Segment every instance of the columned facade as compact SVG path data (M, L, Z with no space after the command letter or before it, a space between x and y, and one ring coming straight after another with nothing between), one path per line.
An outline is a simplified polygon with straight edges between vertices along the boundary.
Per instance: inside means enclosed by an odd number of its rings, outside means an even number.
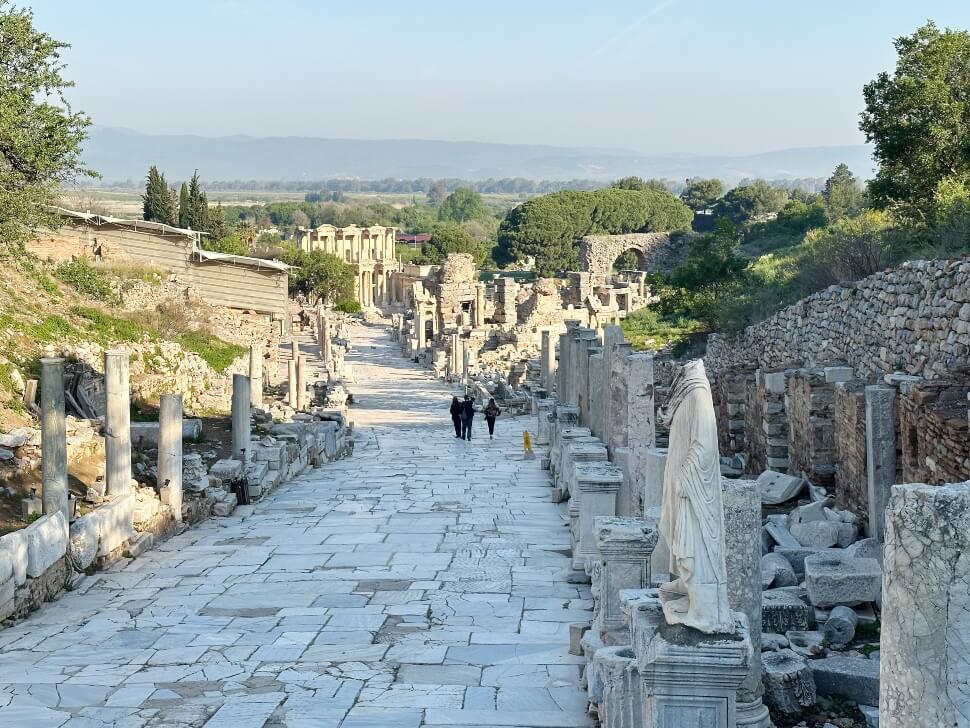
M396 228L380 226L362 227L352 226L340 228L325 224L314 229L298 229L297 236L301 248L305 251L320 250L335 255L356 268L355 290L356 298L363 308L390 303L388 282L390 274L397 270L398 265L395 256L395 244Z

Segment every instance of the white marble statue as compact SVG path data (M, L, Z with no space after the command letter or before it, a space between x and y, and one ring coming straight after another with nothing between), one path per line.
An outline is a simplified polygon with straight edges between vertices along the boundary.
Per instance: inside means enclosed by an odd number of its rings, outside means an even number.
M702 360L689 361L680 368L672 384L669 398L660 413L661 421L669 427L669 450L665 473L660 530L670 550L670 582L661 586L661 599L667 624L683 624L706 633L731 632L734 625L728 604L725 559L725 539L716 423L710 387Z

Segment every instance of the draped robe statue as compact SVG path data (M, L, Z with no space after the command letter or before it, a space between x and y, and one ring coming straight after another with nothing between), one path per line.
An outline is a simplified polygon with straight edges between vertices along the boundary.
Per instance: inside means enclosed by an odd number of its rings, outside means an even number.
M733 631L733 619L728 605L723 511L716 423L710 387L702 361L697 359L681 367L674 379L666 406L661 410L660 418L670 429L668 456L665 472L660 530L670 550L670 581L659 588L667 624L683 624L706 633L720 633Z

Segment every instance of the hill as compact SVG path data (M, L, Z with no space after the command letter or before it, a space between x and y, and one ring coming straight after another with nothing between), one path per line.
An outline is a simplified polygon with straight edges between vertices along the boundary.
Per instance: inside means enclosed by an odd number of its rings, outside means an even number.
M171 180L188 179L197 168L210 180L316 180L338 177L369 179L456 177L466 179L521 177L537 180L587 179L609 181L629 174L678 180L693 176L717 176L732 184L748 176L775 179L828 176L839 162L846 162L859 177L868 177L872 167L870 149L864 145L789 149L752 155L710 156L684 154L646 155L630 150L425 140L360 140L301 137L282 137L151 135L118 128L95 127L85 145L85 161L108 182L142 179L149 166L156 163Z

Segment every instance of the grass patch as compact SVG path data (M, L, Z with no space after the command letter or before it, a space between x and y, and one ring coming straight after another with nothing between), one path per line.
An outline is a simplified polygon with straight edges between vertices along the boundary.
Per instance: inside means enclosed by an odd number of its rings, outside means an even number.
M621 325L626 339L633 345L634 349L654 351L684 342L691 336L704 331L703 324L699 321L682 316L662 316L648 306L632 313L623 320Z
M42 343L48 343L73 337L76 331L67 320L60 316L53 314L49 314L43 318L40 322L29 327L26 333L31 338Z
M89 328L88 334L93 336L100 344L105 345L111 342L139 342L147 335L150 339L158 338L153 331L136 322L129 319L112 316L97 308L80 306L75 306L70 310L73 314L87 320Z
M156 286L161 284L167 274L165 270L157 266L145 264L118 262L104 262L95 264L94 269L107 275L124 281L142 281Z
M185 350L194 352L207 362L215 371L222 373L240 356L248 351L245 347L227 342L206 331L187 331L180 335L177 340Z

